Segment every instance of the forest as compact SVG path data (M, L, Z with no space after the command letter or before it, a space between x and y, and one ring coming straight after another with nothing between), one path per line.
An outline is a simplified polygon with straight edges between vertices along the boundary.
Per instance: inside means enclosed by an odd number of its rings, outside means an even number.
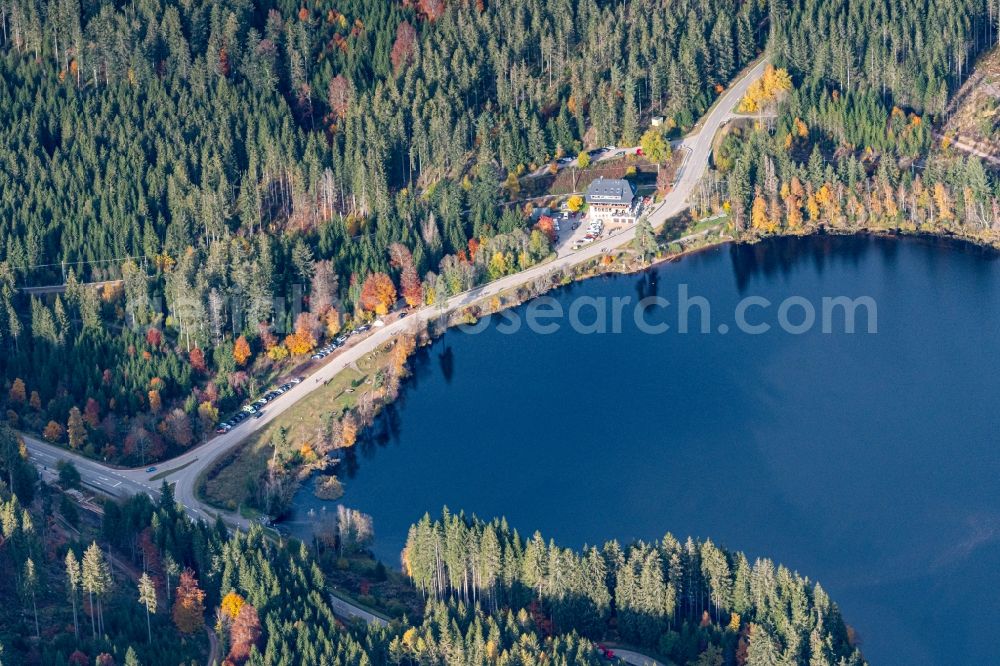
M278 2L109 3L68 0L0 0L0 342L8 421L90 455L134 465L175 453L203 437L224 414L351 321L368 319L391 308L399 294L411 305L426 303L530 266L550 255L549 238L530 227L521 209L498 206L517 189L503 184L562 155L609 143L635 146L649 115L665 115L676 133L692 125L731 77L759 54L767 37L768 4L758 0L683 1L662 12L656 1L538 0L374 3L346 0L334 8ZM67 283L63 295L26 295L22 287ZM105 278L123 280L98 289L80 285Z
M445 511L440 519L432 521L428 515L410 529L402 559L404 571L427 598L498 609L521 605L534 608L556 632L575 631L594 638L605 638L613 625L621 641L649 648L679 664L701 663L774 664L858 664L862 661L837 608L819 585L763 558L751 563L743 553L726 551L709 541L680 541L669 533L659 542L621 545L613 541L576 551L560 547L537 533L525 540L502 519L486 522Z
M714 0L659 11L654 0L620 3L591 0L472 2L341 3L336 9L250 2L135 3L0 0L0 138L0 343L7 422L95 457L135 466L174 455L211 434L216 423L275 378L293 371L323 340L398 307L426 304L544 261L551 254L550 235L531 227L521 208L500 205L516 195L518 177L565 154L608 143L634 146L651 116L662 115L671 134L689 129L727 82L765 47L790 78L775 118L759 128L738 126L723 139L696 207L732 211L738 232L753 235L829 227L960 229L967 235L994 235L1000 222L995 180L978 161L936 149L932 128L979 53L996 42L995 22L986 4L975 0L845 3ZM25 294L25 286L64 283L62 294ZM88 281L121 280L95 289Z
M977 1L909 0L902 2L793 2L773 12L769 48L776 64L789 72L793 86L777 106L775 119L731 128L714 154L716 170L702 186L701 209L731 208L739 229L751 236L779 233L801 233L821 227L846 230L904 230L956 234L978 242L995 243L1000 239L1000 211L997 180L980 159L949 149L947 138L935 137L935 129L948 115L951 96L972 71L976 58L997 43L997 21L991 4Z
M721 140L696 207L729 210L742 237L831 227L929 230L997 240L1000 224L999 182L979 161L950 150L933 132L978 56L997 42L995 6L982 0L679 0L665 9L660 0L429 0L312 5L287 2L0 0L0 398L7 423L104 460L139 466L185 449L207 434L225 413L306 358L319 341L398 307L433 303L476 284L535 265L551 254L550 240L513 205L518 178L565 155L602 144L635 145L652 115L663 115L672 137L690 129L728 81L766 47L791 81L773 116L735 125ZM424 614L385 627L341 627L329 606L327 565L304 545L188 520L165 485L156 504L144 496L105 505L100 520L81 511L63 488L40 484L23 446L6 426L0 433L0 553L3 663L166 664L201 662L210 643L232 664L599 663L592 641L620 637L683 664L862 664L849 629L820 585L771 562L691 539L573 549L450 512L414 524L403 557L404 571L428 602ZM59 294L29 294L24 287L61 284Z
M341 565L343 532L334 538L333 548L313 549L293 540L273 540L257 524L246 533L229 533L224 525L190 521L165 483L155 504L145 494L123 501L105 500L100 517L77 506L71 495L75 475L62 473L57 484L40 483L16 436L6 428L0 429L0 566L11 574L0 579L0 662L7 664L145 665L202 664L208 651L227 666L246 664L371 664L571 664L583 666L605 663L597 642L616 639L638 645L685 665L864 664L836 607L819 585L763 558L751 563L744 554L720 549L710 541L678 540L668 534L658 543L617 544L575 551L545 541L538 533L525 541L501 519L488 523L444 511L438 521L426 516L411 528L403 557L404 571L427 602L422 612L381 625L338 622L329 603L330 576Z

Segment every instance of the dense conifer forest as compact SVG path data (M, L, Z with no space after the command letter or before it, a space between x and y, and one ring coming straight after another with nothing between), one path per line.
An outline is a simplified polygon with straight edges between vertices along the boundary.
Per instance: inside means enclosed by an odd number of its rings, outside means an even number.
M439 521L426 516L411 528L403 555L404 569L419 590L431 599L480 605L490 610L527 604L550 623L553 631L573 631L603 639L611 622L622 639L632 645L646 646L678 663L817 664L862 663L860 654L849 644L848 632L835 605L820 586L764 558L751 564L743 553L725 551L709 541L680 541L668 533L660 542L622 546L613 541L577 552L547 541L537 532L529 539L523 539L501 519L488 523L445 512Z
M662 12L653 0L625 2L568 1L374 3L348 0L333 8L278 2L131 3L2 0L0 9L0 264L0 367L11 394L6 409L16 424L99 457L136 465L185 448L269 377L355 316L389 307L398 289L410 304L430 301L532 265L550 254L548 237L531 229L519 209L500 210L501 182L562 155L605 143L635 144L650 114L666 114L677 131L690 126L729 79L759 53L767 36L767 3L756 1L681 2ZM63 295L29 296L19 287L68 282ZM75 283L120 278L125 280L97 291Z
M442 252L463 251L469 238L495 235L499 177L516 168L541 163L589 143L638 142L641 117L653 109L688 127L711 102L715 84L725 84L762 46L766 3L729 0L678 3L668 12L653 11L655 2L606 3L560 1L375 3L347 0L334 9L288 3L214 2L129 4L3 1L3 76L2 245L0 253L22 279L38 279L56 272L23 269L65 262L86 277L117 272L124 257L177 260L189 246L204 251L217 242L265 231L285 244L304 236L318 257L333 258L342 277L386 267L388 243L403 240L419 257L421 272L436 267ZM439 233L422 239L418 222L433 213Z
M60 486L41 484L12 431L0 428L0 566L11 574L0 579L0 663L157 665L203 663L207 651L226 664L543 664L605 664L597 642L616 638L654 650L680 664L863 664L835 605L820 586L767 560L750 561L741 553L724 551L708 541L678 541L669 535L658 543L621 546L615 542L577 552L546 541L538 534L524 541L500 519L489 524L445 512L438 522L426 517L412 527L403 558L405 570L427 602L422 614L381 625L341 625L330 606L328 577L338 561L294 541L275 542L257 525L247 533L229 534L224 525L189 521L165 483L157 503L142 494L120 503L105 501L102 516L83 516L63 490L73 485L72 474L60 476Z
M504 199L516 198L518 177L565 154L608 143L634 146L653 115L663 115L670 134L690 128L728 81L766 46L793 86L780 100L777 119L733 128L717 150L696 209L731 209L738 230L754 234L829 226L964 227L965 233L993 233L1000 224L995 181L978 161L935 150L932 127L979 53L996 42L996 19L985 2L829 3L714 0L661 7L653 0L370 3L350 0L333 8L283 3L220 2L115 4L2 0L0 9L0 256L0 362L10 423L97 457L137 466L176 453L210 433L215 423L349 322L385 312L400 295L411 305L426 303L533 265L550 255L550 240ZM21 287L66 282L64 294L28 294ZM98 289L84 283L121 279Z
M550 240L516 206L518 178L563 156L606 144L635 146L653 116L663 116L671 137L690 129L730 79L767 48L791 84L775 106L730 128L713 154L714 170L701 186L695 212L726 211L743 237L818 229L907 229L952 232L994 243L1000 238L1000 187L980 161L953 151L935 130L978 56L998 41L997 7L984 0L679 0L420 0L315 2L0 0L0 394L7 423L98 458L136 466L183 450L211 431L219 419L349 323L384 315L401 296L409 306L429 304L474 285L537 264L551 254ZM342 627L332 616L324 561L302 544L268 540L260 529L231 536L221 524L191 523L165 488L158 504L141 495L121 505L107 503L96 527L63 492L39 483L14 433L0 431L0 545L3 663L168 664L202 662L212 634L217 656L235 664L600 663L592 642L618 637L686 664L861 664L848 627L819 585L770 562L690 539L567 550L536 536L524 540L501 521L486 523L450 514L412 527L403 567L427 602L425 613L384 627ZM66 283L61 293L27 293L21 288Z

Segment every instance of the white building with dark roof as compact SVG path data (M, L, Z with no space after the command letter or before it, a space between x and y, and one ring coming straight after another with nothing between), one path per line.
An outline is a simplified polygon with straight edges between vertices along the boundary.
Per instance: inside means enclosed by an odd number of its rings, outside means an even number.
M586 199L589 209L590 219L610 223L619 223L630 224L635 222L638 216L638 210L636 194L634 187L629 181L622 179L609 179L599 178L589 184L586 194Z

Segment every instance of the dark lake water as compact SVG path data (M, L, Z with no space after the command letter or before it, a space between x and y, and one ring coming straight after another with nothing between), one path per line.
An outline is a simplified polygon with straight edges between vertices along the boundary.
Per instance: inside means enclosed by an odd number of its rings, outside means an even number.
M822 583L859 633L868 659L877 664L997 663L992 621L1000 605L1000 335L1000 264L994 255L960 244L914 239L817 237L717 248L639 275L593 279L552 294L566 308L578 297L662 296L676 304L679 283L711 303L711 330L726 322L730 333L678 334L674 306L648 316L673 324L665 335L640 333L628 308L620 334L579 334L566 325L554 334L502 334L495 325L475 336L454 330L418 355L406 390L341 469L348 490L342 501L374 516L377 555L396 566L407 528L426 511L437 514L443 505L485 517L504 515L524 534L537 530L565 545L677 535L709 537L729 548L772 558ZM854 335L843 333L843 317L833 317L834 333L822 333L819 318L812 330L797 336L778 330L777 304L792 296L805 297L820 313L822 297L871 297L877 305L877 334L868 334L863 312ZM736 331L734 312L742 297L767 297L772 308L751 307L746 319L773 324L770 333L754 335ZM323 505L304 489L297 498L298 521ZM793 324L802 321L801 306L788 314Z

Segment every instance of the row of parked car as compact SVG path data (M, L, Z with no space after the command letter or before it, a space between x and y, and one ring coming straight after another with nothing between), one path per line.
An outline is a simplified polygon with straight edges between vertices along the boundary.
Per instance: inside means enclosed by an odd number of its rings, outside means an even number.
M381 320L377 320L372 324L365 324L336 338L336 339L318 350L310 357L314 360L318 360L324 358L340 347L344 345L351 336L369 331L373 326L383 326L384 324Z
M264 414L263 409L266 404L275 399L289 390L295 385L303 381L303 377L297 377L292 379L288 382L274 388L263 395L254 402L244 405L241 410L227 421L221 422L216 429L216 433L222 434L227 432L244 421L249 418L260 418Z
M242 410L227 421L217 424L216 433L222 434L228 432L248 418L260 418L263 414L263 409L266 404L289 390L295 385L303 381L304 377L297 377L277 387L266 393L255 401L243 406ZM326 357L338 348L343 346L351 336L366 332L374 326L385 326L384 322L377 320L372 324L365 324L340 336L320 349L310 357L315 361ZM405 316L405 312L399 316Z
M314 360L318 360L324 358L340 347L345 344L350 334L339 336L339 337L325 346L317 350L311 357Z
M594 220L589 224L587 229L588 233L582 238L576 240L573 246L573 250L578 250L584 246L597 240L603 234L603 224L598 220Z

